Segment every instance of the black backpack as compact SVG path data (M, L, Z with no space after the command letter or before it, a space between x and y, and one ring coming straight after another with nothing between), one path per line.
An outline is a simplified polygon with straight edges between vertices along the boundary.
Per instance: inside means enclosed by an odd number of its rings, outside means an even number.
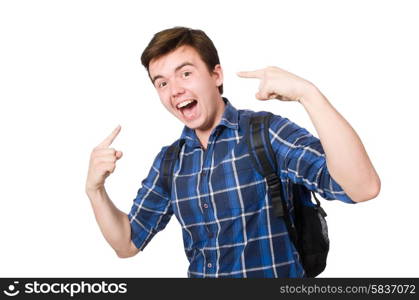
M305 204L300 201L301 197L301 193L307 193L308 191L306 187L302 185L292 184L293 204L295 216L295 223L291 220L287 203L284 200L282 188L279 177L276 172L276 160L269 137L269 126L272 113L265 113L263 114L256 114L249 118L249 128L246 136L250 157L256 170L266 178L268 186L268 192L271 197L273 212L276 217L283 218L291 240L299 253L302 265L305 271L306 277L315 277L321 273L326 267L326 262L329 249L329 240L326 219L325 221L326 214L322 207L314 192L311 193L314 198L316 203ZM180 151L185 141L180 139L168 147L162 163L162 172L164 188L169 192L171 189L172 176L174 166Z

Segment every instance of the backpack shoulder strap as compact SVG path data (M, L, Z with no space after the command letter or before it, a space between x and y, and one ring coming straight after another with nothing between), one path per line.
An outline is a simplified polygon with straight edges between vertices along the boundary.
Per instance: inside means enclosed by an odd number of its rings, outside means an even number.
M268 183L269 185L269 180L273 175L277 176L276 171L277 164L275 155L270 141L269 132L270 121L274 114L265 111L263 115L259 113L250 117L249 121L248 142L249 152L254 163L259 173L268 179ZM315 205L324 218L327 215L321 206L320 202L316 196L314 191L310 191L315 201ZM274 211L279 212L281 208L274 208ZM273 205L276 205L277 201L273 201ZM282 205L285 205L284 201ZM256 155L257 161L255 158Z
M249 122L249 128L247 132L247 139L249 154L258 172L267 179L268 187L268 191L271 196L274 212L277 217L284 217L284 203L281 194L281 184L276 172L276 162L269 136L269 125L272 114L268 113L266 114L256 114L250 117Z
M179 139L171 145L168 148L163 158L161 169L163 181L163 186L164 188L168 193L170 195L174 167L179 155L179 153L185 141L184 139Z
M274 215L283 218L292 242L297 246L298 238L296 228L293 222L291 222L289 213L288 212L286 203L282 196L282 185L276 171L277 167L276 160L270 139L269 134L270 121L273 115L270 113L266 113L262 115L257 114L250 117L249 122L249 127L247 133L247 140L250 156L258 172L267 179L268 191L271 197Z

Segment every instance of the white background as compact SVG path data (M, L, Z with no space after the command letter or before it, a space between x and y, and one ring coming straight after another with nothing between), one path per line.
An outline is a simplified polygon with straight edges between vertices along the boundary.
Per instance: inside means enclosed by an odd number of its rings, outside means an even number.
M139 255L128 259L119 259L100 233L84 188L90 151L120 123L123 129L113 145L125 153L106 185L110 197L121 210L128 212L142 180L146 176L154 158L162 146L170 143L180 135L183 125L163 108L140 62L140 55L155 32L178 25L202 29L212 38L218 50L225 75L225 94L237 108L269 111L287 117L317 135L303 107L299 104L276 101L260 102L253 98L259 82L237 78L234 72L262 68L269 65L278 66L313 82L351 124L360 136L382 180L382 190L377 199L351 206L335 200L323 204L327 212L331 245L327 268L321 277L415 277L419 276L418 247L418 134L418 11L415 1L206 1L0 1L0 243L0 277L42 276L155 277L186 277L188 264L183 248L180 226L174 216L164 231L160 232Z

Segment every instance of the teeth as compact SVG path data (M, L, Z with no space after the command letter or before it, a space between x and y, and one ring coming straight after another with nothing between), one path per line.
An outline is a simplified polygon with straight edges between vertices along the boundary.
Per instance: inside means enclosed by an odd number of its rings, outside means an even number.
M194 101L195 100L190 99L192 100L187 100L182 102L177 105L177 107L178 109L186 106Z

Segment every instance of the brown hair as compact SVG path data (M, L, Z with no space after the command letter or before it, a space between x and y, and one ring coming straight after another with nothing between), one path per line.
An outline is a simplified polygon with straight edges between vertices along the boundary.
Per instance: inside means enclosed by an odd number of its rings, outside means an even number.
M149 73L149 65L151 60L156 59L173 51L180 47L185 45L193 47L198 53L201 58L206 65L209 72L212 73L216 65L220 63L217 51L213 43L207 35L203 31L184 27L175 27L163 30L155 34L141 55L141 62ZM217 88L221 95L223 92L223 84Z

